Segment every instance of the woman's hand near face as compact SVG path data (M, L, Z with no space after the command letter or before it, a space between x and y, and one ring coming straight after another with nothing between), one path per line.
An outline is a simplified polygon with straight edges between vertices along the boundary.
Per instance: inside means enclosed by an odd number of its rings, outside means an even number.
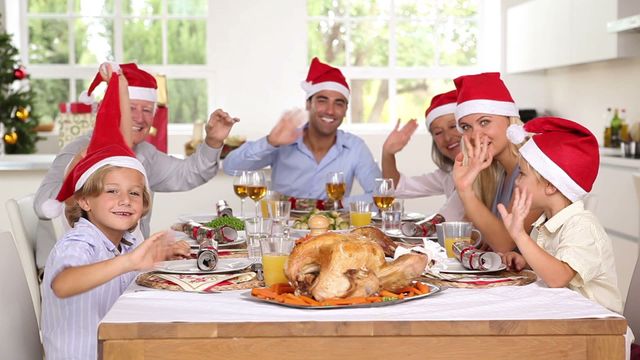
M481 171L487 168L491 165L494 156L488 148L489 139L485 136L481 137L476 134L475 141L475 147L471 142L467 136L463 136L462 140L467 153L467 160L465 164L464 151L456 157L453 170L453 176L457 191L461 194L472 191L472 186L475 180Z

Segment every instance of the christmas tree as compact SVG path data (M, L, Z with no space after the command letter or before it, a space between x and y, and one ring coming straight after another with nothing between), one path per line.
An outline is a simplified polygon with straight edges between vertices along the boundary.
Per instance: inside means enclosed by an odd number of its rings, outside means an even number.
M11 36L5 33L0 33L0 134L6 154L22 154L33 153L36 149L35 145L39 138L35 129L38 124L38 119L32 106L35 94L28 86L26 69L18 63L18 52L11 42Z

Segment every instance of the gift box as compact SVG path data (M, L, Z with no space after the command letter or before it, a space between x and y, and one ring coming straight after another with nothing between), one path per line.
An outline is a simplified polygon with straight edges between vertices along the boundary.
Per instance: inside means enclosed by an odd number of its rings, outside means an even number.
M93 106L82 103L75 102L73 103L59 103L59 113L55 120L58 127L58 131L59 135L58 139L58 143L61 149L69 143L79 136L86 134L92 130L94 126L96 113L93 110Z

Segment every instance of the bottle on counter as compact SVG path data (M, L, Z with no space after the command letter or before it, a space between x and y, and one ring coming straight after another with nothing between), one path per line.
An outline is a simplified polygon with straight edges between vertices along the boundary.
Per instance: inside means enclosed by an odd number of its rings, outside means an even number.
M619 116L621 121L620 132L620 138L621 142L625 142L626 143L630 142L631 139L630 139L628 123L626 121L627 116L626 115L626 109L622 108L621 110L620 108Z
M203 141L204 130L203 123L198 121L193 124L193 128L192 137L185 145L185 156L189 156L194 153L197 148Z
M607 126L604 131L603 146L609 148L607 147L611 147L611 127ZM612 111L611 107L607 107L605 113L603 114L603 118L604 122L608 125L609 124L612 117Z
M621 120L619 116L619 112L617 108L615 108L613 114L613 118L612 116L610 124L611 130L611 147L618 148L620 147L621 140L620 133L621 124Z

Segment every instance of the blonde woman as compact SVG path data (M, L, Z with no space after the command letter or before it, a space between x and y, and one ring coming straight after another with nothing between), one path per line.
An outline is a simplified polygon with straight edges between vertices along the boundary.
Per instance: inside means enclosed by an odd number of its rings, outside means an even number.
M516 246L500 218L496 205L503 204L511 210L513 189L520 172L518 164L518 149L507 139L507 127L512 124L522 124L515 104L508 90L500 78L500 73L482 73L482 74L462 76L454 80L458 93L458 97L455 115L459 127L463 133L463 152L457 156L453 170L453 176L457 191L464 207L466 218L470 221L481 231L485 243L495 251L504 252L513 250ZM542 209L532 209L524 222L524 230L529 234L531 225L542 213Z
M433 137L432 150L432 158L438 169L430 173L409 177L402 174L397 170L395 155L405 147L418 126L416 120L412 119L399 130L399 121L395 128L388 136L383 146L382 157L382 173L385 178L392 178L397 187L395 193L397 198L414 198L441 195L446 195L445 204L437 211L448 221L461 220L464 215L464 209L455 191L455 186L451 173L455 158L460 152L460 142L462 134L458 131L454 115L457 97L456 89L448 92L434 96L429 107L425 113L426 127Z

